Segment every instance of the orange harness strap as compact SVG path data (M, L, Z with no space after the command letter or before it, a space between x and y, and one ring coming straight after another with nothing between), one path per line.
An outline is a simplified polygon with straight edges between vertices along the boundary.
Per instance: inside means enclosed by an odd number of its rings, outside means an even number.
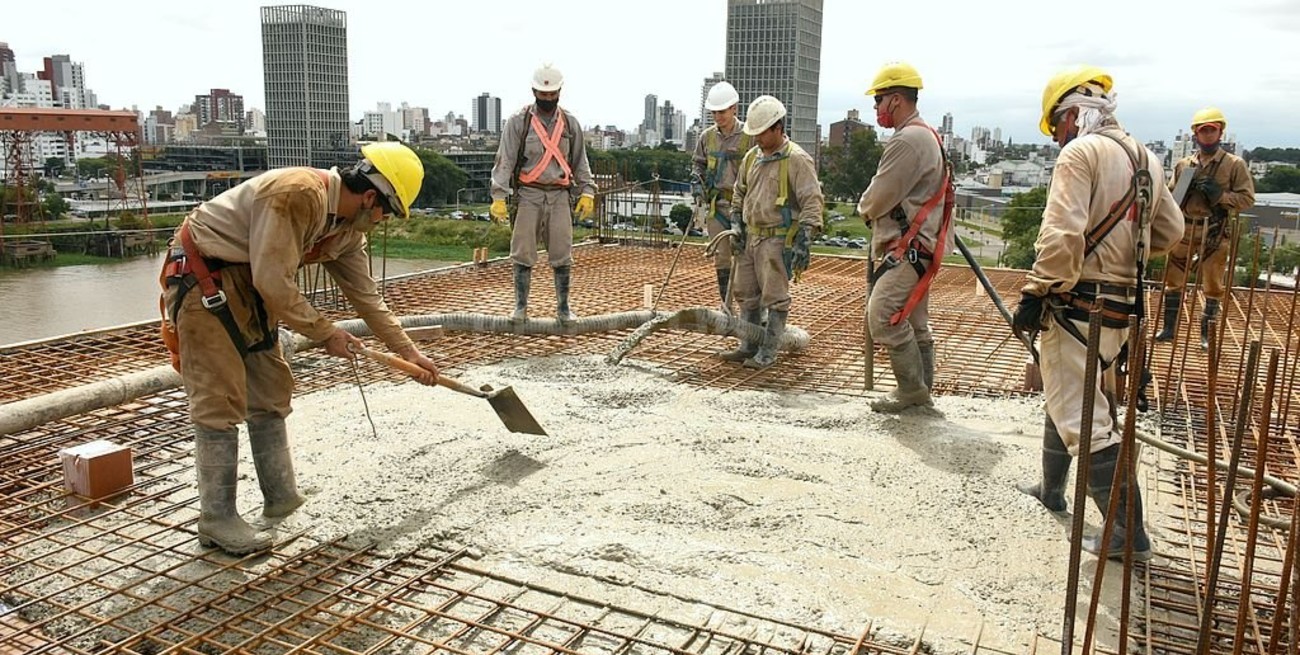
M564 111L557 108L557 116L552 132L548 135L543 124L535 113L531 118L531 128L538 135L544 150L541 160L530 170L522 173L519 177L519 183L525 185L535 183L547 169L551 161L555 161L561 167L562 177L556 184L567 187L571 185L571 167L564 155L560 150L559 145L565 126Z

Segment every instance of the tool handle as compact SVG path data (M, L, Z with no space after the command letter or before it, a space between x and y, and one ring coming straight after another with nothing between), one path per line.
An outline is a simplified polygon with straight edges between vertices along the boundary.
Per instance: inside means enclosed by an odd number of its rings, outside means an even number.
M394 355L382 352L366 347L361 347L353 350L370 359L406 373L414 377L421 377L429 372L425 369ZM487 398L488 394L446 376L439 374L436 383L440 386L462 393L482 398Z

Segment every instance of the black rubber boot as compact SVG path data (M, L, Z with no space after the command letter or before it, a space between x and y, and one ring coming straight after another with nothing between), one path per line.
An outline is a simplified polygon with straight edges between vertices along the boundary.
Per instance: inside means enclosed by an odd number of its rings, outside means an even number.
M1206 302L1201 320L1200 338L1201 348L1203 351L1207 351L1209 346L1209 321L1218 316L1220 304L1217 299L1209 298Z
M515 321L524 321L527 317L527 309L531 280L531 267L515 263L513 267L513 274L515 297L515 308L511 318Z
M769 310L765 336L763 341L758 350L752 357L745 360L743 364L746 368L757 369L764 369L775 363L780 342L785 330L786 321L788 316L788 311Z
M1144 512L1141 495L1135 476L1130 475L1119 487L1119 495L1111 539L1106 554L1108 559L1123 560L1126 543L1131 536L1134 562L1146 562L1153 558L1151 544L1143 523ZM1089 463L1088 490L1104 519L1109 508L1111 486L1115 476L1120 446L1116 444L1092 454ZM1081 545L1084 550L1098 556L1101 551L1101 534L1090 537L1085 537ZM1132 492L1133 512L1132 516L1127 515L1126 494Z
M1176 331L1178 318L1181 305L1181 291L1170 290L1166 290L1164 300L1164 310L1163 323L1161 331L1155 335L1154 340L1161 342L1171 341L1174 337Z
M756 354L758 350L758 344L753 340L742 338L737 348L734 350L718 353L718 357L724 361L733 362L743 362ZM755 309L753 310L743 310L741 317L743 320L758 327L762 314L761 309Z
M564 324L571 323L577 320L577 316L570 310L569 297L571 278L571 266L561 266L554 269L555 288L557 299L557 319Z
M304 498L298 493L292 458L284 419L278 417L265 420L249 421L248 426L252 456L264 500L263 515L269 518L279 518L287 516L303 504Z
M1049 416L1045 416L1042 443L1042 479L1035 484L1018 484L1016 489L1039 500L1045 508L1054 513L1064 513L1067 509L1067 502L1064 494L1073 457L1069 453L1060 436L1054 423Z
M716 270L717 281L719 293L724 309L727 302L727 290L730 282L731 272L730 268L721 268Z
M934 389L933 383L934 379L935 361L935 350L933 340L926 342L918 342L918 347L922 363L922 371L925 385L932 393Z

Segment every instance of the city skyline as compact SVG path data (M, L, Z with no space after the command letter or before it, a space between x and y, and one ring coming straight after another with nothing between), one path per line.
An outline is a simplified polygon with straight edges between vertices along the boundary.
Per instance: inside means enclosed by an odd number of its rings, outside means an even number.
M1280 63L1300 59L1300 45L1286 35L1300 27L1300 7L1267 0L1253 0L1226 11L1205 1L1136 5L1100 0L1097 12L1111 11L1144 28L1144 38L1109 46L1088 37L1088 30L1059 30L1039 20L1040 12L1029 2L953 7L935 22L933 37L922 40L877 29L864 41L861 30L881 17L854 3L830 0L825 5L817 121L824 131L850 109L858 109L867 123L875 122L870 99L862 95L876 69L888 59L906 59L918 67L926 81L919 106L927 120L937 125L944 113L952 112L958 135L978 125L1001 127L1004 137L1019 143L1047 143L1036 129L1042 85L1060 67L1084 61L1106 67L1116 78L1120 119L1140 140L1171 140L1199 107L1215 104L1226 112L1232 131L1245 148L1300 146L1300 133L1286 120L1300 93L1281 66L1236 67L1231 61L1185 62L1174 46L1187 38L1174 16L1214 11L1221 35L1249 36L1252 59ZM553 61L567 76L562 102L590 125L614 125L630 133L641 123L644 96L649 91L687 111L688 123L694 121L701 80L724 67L726 2L665 2L666 11L643 17L604 3L575 0L559 16L531 3L484 0L481 15L502 17L469 29L442 30L435 41L427 38L428 26L442 22L447 9L413 8L409 20L391 21L381 3L323 2L318 5L349 12L349 120L355 122L379 100L427 107L435 117L450 109L463 114L465 100L486 91L502 99L502 114L509 115L530 101L528 79L541 60ZM11 12L12 24L36 24L58 15L61 29L0 34L15 53L19 70L36 71L44 57L62 53L85 65L86 83L112 108L175 109L200 89L225 88L244 96L246 108L265 108L258 13L261 3L232 0L219 12L194 12L163 2L132 2L151 34L140 42L97 38L113 9L56 0L38 5L21 5ZM489 45L484 30L511 41L547 29L562 31L574 16L600 16L598 36L571 44L560 38L523 57ZM448 64L438 53L447 51L473 53ZM654 51L654 57L643 56L637 42ZM623 29L635 29L636 41L626 39ZM663 48L649 38L663 34Z

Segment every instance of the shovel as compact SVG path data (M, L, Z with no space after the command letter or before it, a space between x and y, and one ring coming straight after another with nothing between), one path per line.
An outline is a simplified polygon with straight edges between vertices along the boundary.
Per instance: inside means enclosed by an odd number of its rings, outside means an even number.
M489 384L476 389L446 376L438 374L437 384L457 392L486 399L498 415L507 429L512 432L546 436L547 434L509 386L495 391ZM420 377L429 373L425 369L391 354L381 352L368 348L360 348L355 350L370 359L406 373L415 377Z

